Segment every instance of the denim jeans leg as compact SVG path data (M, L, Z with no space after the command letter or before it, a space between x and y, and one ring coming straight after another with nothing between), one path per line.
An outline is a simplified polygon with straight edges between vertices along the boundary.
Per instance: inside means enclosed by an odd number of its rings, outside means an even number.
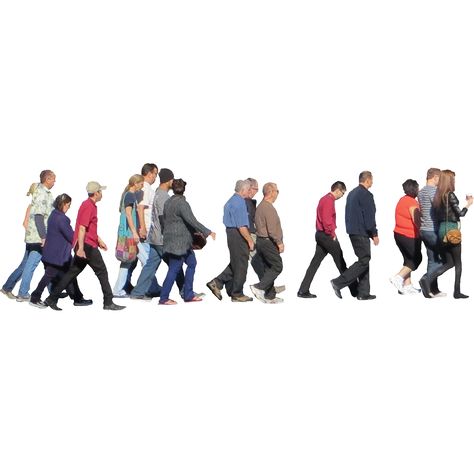
M161 262L162 258L163 246L151 245L148 259L142 270L135 287L131 293L134 296L144 296L146 293L151 292L153 285L153 280L157 281L156 280L155 274ZM162 287L159 287L160 292Z
M124 288L127 281L128 272L131 265L131 263L126 263L122 262L120 265L119 271L115 285L113 289L113 295L116 296L122 296L126 293Z
M12 291L16 284L22 277L22 276L26 262L28 258L28 250L25 249L25 251L21 262L18 267L14 270L5 283L2 288L6 291Z
M160 303L162 303L169 299L169 296L173 285L179 272L182 271L182 267L184 260L185 256L169 256L168 263L169 266L167 274L163 283L162 291L160 297Z
M18 295L22 297L28 296L31 282L34 272L40 262L42 257L41 253L35 250L31 250L26 261L22 276Z
M184 259L187 266L185 273L183 293L183 297L185 301L190 301L194 296L193 286L195 270L197 265L197 261L193 249L189 250Z

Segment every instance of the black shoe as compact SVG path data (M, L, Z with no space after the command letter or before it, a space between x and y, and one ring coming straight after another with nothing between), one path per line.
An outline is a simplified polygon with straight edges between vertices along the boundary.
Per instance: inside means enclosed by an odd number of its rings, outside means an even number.
M301 298L315 298L318 296L309 292L310 291L303 292L298 291L297 296Z
M469 296L461 293L454 293L453 296L455 299L462 299L469 298Z
M431 298L430 290L430 286L427 279L422 277L419 281L419 284L422 291L424 297L427 298Z
M83 299L75 301L74 301L73 305L76 306L88 306L93 304L93 301L90 299Z
M110 310L114 311L118 310L122 310L126 308L125 306L118 305L112 302L112 303L108 305L104 305L103 308L105 310Z
M60 300L61 299L68 297L68 293L64 291L59 295Z
M56 311L62 311L62 309L57 306L57 302L56 302L49 297L45 299L44 304L52 309Z
M341 291L334 282L334 280L331 280L330 282L334 291L336 295L339 299L342 299Z
M371 294L367 295L357 296L357 299L360 300L371 300L376 299L376 295L372 295Z
M136 300L151 301L153 297L149 295L135 295L131 294L130 297L130 299Z

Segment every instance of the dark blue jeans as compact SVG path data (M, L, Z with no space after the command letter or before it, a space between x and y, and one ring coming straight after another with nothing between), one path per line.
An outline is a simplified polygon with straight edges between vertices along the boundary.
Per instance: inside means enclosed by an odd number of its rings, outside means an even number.
M426 248L428 262L427 267L427 271L424 277L430 276L440 268L443 264L441 256L441 251L437 231L431 231L421 230L420 233L421 238ZM431 292L435 294L439 292L438 283L437 278L433 278L431 285Z
M167 259L168 261L169 269L163 284L160 297L160 302L164 302L169 299L170 292L173 285L174 284L179 273L182 269L183 263L187 264L187 268L184 277L184 301L190 301L194 296L193 285L195 270L197 262L193 249L189 249L185 255L179 256L169 254Z

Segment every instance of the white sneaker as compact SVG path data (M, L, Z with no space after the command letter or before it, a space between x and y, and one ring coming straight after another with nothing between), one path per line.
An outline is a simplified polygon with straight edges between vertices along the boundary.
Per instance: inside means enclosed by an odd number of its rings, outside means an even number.
M442 297L446 297L447 295L446 293L439 291L441 292L435 293L437 294L431 293L430 292L430 296L433 298Z
M284 285L279 285L281 286L276 286L274 287L275 291L277 294L282 292L286 290L286 286Z
M283 298L275 297L276 298L269 300L271 299L265 299L265 302L269 304L279 304L284 302L284 300Z
M420 293L421 291L421 289L419 289L415 288L412 284L408 285L405 285L402 290L402 294L407 295L416 295Z
M403 295L404 293L404 287L403 283L404 281L402 277L398 275L396 275L394 276L389 278L390 283L392 283L398 291L402 292Z
M256 299L262 302L262 303L266 303L267 301L265 298L265 292L262 290L255 287L255 285L250 285L250 288Z

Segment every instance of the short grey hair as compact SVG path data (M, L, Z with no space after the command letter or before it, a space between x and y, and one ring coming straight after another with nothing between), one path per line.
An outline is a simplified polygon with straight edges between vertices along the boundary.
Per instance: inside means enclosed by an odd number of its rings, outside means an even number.
M252 178L247 178L246 181L248 181L250 184L251 188L258 188L258 183L256 179Z
M243 190L246 189L250 189L251 185L249 181L247 180L238 180L235 185L235 192L239 193Z

